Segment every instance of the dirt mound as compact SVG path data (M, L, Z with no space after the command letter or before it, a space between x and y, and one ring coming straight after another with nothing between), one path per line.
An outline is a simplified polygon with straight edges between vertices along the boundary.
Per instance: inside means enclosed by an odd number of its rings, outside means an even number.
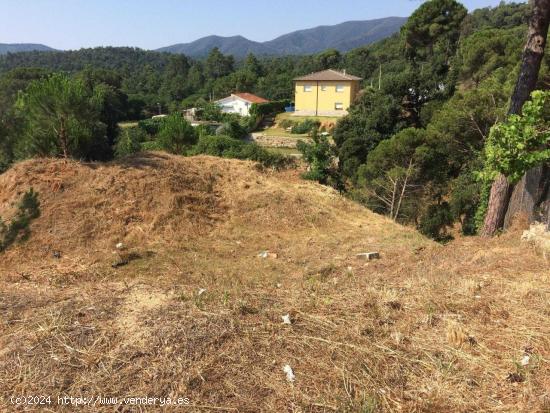
M56 159L22 161L0 176L0 216L6 220L15 213L14 208L24 192L32 188L39 194L41 216L32 223L30 240L11 247L4 255L5 261L21 265L39 262L43 268L49 263L59 269L64 263L73 268L117 261L127 261L124 257L139 257L161 249L184 248L215 233L217 237L233 233L260 233L279 228L289 231L325 225L346 218L346 213L357 212L358 207L344 200L333 191L320 186L268 173L261 173L254 163L201 156L188 158L159 153L146 153L120 161L104 164L67 161ZM122 243L121 252L115 247Z

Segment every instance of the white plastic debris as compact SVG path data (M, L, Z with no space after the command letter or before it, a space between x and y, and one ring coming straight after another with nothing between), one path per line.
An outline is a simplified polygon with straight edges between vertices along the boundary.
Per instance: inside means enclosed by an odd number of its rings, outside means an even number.
M292 324L290 317L290 316L291 315L287 314L281 317L283 321L283 324L290 325Z
M121 248L122 250L124 246L122 242L120 242L116 244L116 248L120 250Z
M200 296L206 292L207 290L203 288L199 288L198 292L198 296Z
M281 288L282 286L282 284L281 283L277 283L276 286L277 288Z
M269 252L267 251L263 251L258 254L259 259L260 258L267 258L269 256Z
M523 366L527 366L529 364L530 360L530 356L528 355L524 355L524 356L521 361L520 364Z
M293 371L291 367L288 364L283 367L283 371L286 373L286 377L289 382L294 382L295 380L295 376Z

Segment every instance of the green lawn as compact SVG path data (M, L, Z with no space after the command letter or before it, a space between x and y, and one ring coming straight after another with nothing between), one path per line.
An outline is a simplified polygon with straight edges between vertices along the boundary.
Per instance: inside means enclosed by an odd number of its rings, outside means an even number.
M263 147L270 152L285 155L300 155L301 157L301 153L298 150L294 148L274 147L267 147Z

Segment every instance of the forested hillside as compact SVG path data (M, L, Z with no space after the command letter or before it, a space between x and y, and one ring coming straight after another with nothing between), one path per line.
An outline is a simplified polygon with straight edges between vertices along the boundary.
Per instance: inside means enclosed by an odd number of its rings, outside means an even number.
M424 233L436 239L445 240L452 236L448 231L457 221L465 234L473 234L479 227L488 190L479 177L484 165L484 147L493 125L504 120L512 88L516 80L525 39L529 9L527 4L503 3L495 8L480 9L468 14L462 5L454 1L440 0L421 6L397 35L377 43L343 53L330 49L318 54L303 56L260 58L250 54L244 59L238 60L215 49L204 59L126 48L98 48L67 52L36 52L12 54L0 57L0 109L4 139L0 148L0 164L8 165L11 161L30 154L19 153L13 142L18 141L19 116L23 116L16 106L18 93L35 80L42 79L52 72L65 72L81 82L93 102L100 96L98 121L104 125L108 137L106 145L115 145L118 121L140 119L161 112L173 112L192 106L208 106L207 102L237 91L251 92L272 100L291 100L293 96L293 77L328 68L343 69L364 79L361 95L346 117L339 121L334 132L334 147L326 146L323 168L316 176L378 212L386 214L399 221L414 224ZM548 89L550 85L550 55L546 53L536 89ZM333 167L332 158L338 159L338 167Z

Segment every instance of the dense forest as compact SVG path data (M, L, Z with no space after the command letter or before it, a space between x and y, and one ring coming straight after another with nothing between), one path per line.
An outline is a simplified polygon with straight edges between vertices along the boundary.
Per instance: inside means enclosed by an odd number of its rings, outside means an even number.
M463 234L473 234L480 229L490 185L482 176L487 163L486 147L494 125L505 120L510 97L518 74L531 6L523 3L501 3L498 7L479 9L469 14L461 4L453 0L433 0L422 5L411 17L399 34L377 43L342 54L336 50L327 50L316 55L261 58L251 55L240 61L215 49L204 59L195 60L183 55L153 52L130 48L99 48L65 52L33 52L10 54L0 57L0 168L6 168L11 162L28 156L66 154L79 158L108 159L118 152L122 155L140 149L132 142L148 140L138 131L119 131L119 121L145 119L159 112L172 113L195 105L211 111L208 102L236 91L251 92L272 100L291 100L293 96L293 77L328 68L343 69L363 78L363 90L347 116L338 121L331 142L324 141L313 131L314 143L300 146L314 173L308 176L335 187L374 210L401 222L415 224L424 234L443 241L451 236L449 230L458 224ZM195 144L187 153L216 153L212 143L200 136L209 134L189 130L173 116L158 132L164 147L180 153ZM48 115L39 109L44 100L56 111L70 113L69 106L82 108L77 116L67 116L66 130L72 130L72 143L67 140L61 149L51 141L44 145L37 135L48 133ZM219 136L215 146L229 145L236 157L263 159L268 156L257 149L251 150ZM233 120L224 127L229 138L238 138L255 122ZM550 89L550 54L546 53L536 89ZM538 100L543 109L533 106L534 116L547 123L545 99Z

